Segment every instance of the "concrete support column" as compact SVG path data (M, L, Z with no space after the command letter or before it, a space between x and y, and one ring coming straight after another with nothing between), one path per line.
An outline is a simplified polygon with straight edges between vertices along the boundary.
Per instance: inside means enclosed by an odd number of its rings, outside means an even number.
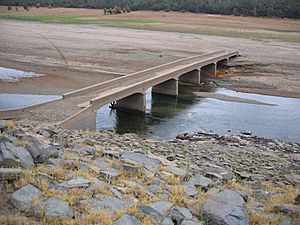
M152 87L152 92L155 93L168 95L177 96L178 94L178 80L176 79L172 79L167 81L166 81L157 85Z
M200 71L202 70L198 69L200 70L194 70L190 72L184 74L179 77L179 80L185 82L195 84L201 84L201 73Z
M146 111L146 96L145 94L137 93L132 95L131 95L122 99L118 100L116 104L116 108L123 109L131 110L135 111L139 111L145 113Z
M216 70L217 64L216 63L212 63L212 64L207 65L201 68L201 76L216 76Z

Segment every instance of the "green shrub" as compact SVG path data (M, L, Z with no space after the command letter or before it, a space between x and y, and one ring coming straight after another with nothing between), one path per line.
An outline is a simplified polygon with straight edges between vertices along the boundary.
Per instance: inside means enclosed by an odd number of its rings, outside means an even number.
M8 6L8 11L9 11L13 8L11 6Z
M40 8L41 6L40 2L39 4L38 2L36 5L36 8Z

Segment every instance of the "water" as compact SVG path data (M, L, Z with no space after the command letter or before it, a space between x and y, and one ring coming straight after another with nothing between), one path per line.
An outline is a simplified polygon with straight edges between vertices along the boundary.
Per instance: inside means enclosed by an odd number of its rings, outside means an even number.
M179 85L179 97L175 97L153 94L150 88L147 92L147 112L146 116L112 110L107 106L100 108L97 113L97 120L96 124L97 130L114 130L119 133L133 132L147 138L164 139L174 139L177 134L187 132L196 132L202 130L210 130L220 134L226 134L229 130L233 133L238 133L245 130L250 131L255 135L268 138L276 138L288 141L300 141L300 99L269 96L254 94L240 93L222 88L214 89L205 89L205 91L211 91L232 96L251 99L263 102L277 105L278 106L256 105L241 103L229 102L208 98L199 98L193 95L192 92L199 91L204 91L203 88Z
M39 74L32 72L27 72L19 70L9 68L1 67L0 68L0 81L9 82L15 82L19 80L21 78L28 78L33 77L44 76L43 74Z
M7 109L15 109L23 107L37 104L47 102L58 99L60 99L63 97L56 95L37 95L19 94L0 94L0 110Z

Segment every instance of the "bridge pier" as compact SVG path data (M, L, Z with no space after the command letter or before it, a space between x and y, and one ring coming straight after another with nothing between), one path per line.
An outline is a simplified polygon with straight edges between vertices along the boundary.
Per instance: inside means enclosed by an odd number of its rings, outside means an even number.
M152 91L153 93L169 95L176 96L178 95L178 79L171 79L169 80L168 80L152 87Z
M190 72L184 74L179 77L179 80L185 82L195 84L201 84L201 70L195 69L197 70L194 70Z
M145 113L146 113L146 94L139 93L135 93L135 94L129 96L122 99L118 100L116 104L116 108L130 110L135 111L139 111Z
M213 63L202 67L201 70L201 76L216 76L217 64L218 63Z

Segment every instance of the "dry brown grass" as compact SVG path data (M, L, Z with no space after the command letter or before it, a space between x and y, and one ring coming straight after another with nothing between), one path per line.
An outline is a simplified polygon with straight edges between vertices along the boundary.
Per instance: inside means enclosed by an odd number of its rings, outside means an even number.
M0 224L7 225L31 225L38 224L37 222L25 217L16 215L0 215Z
M113 220L112 219L106 210L101 210L97 212L92 212L86 215L80 222L83 222L80 224L89 224L106 225L111 225L113 224Z
M172 187L170 190L171 195L173 195L169 198L169 202L170 201L180 206L187 206L189 201L188 202L187 196L183 188L179 186L174 186L176 187Z
M167 180L167 183L170 185L179 185L181 183L181 179L179 177L172 174L172 175L169 176Z

